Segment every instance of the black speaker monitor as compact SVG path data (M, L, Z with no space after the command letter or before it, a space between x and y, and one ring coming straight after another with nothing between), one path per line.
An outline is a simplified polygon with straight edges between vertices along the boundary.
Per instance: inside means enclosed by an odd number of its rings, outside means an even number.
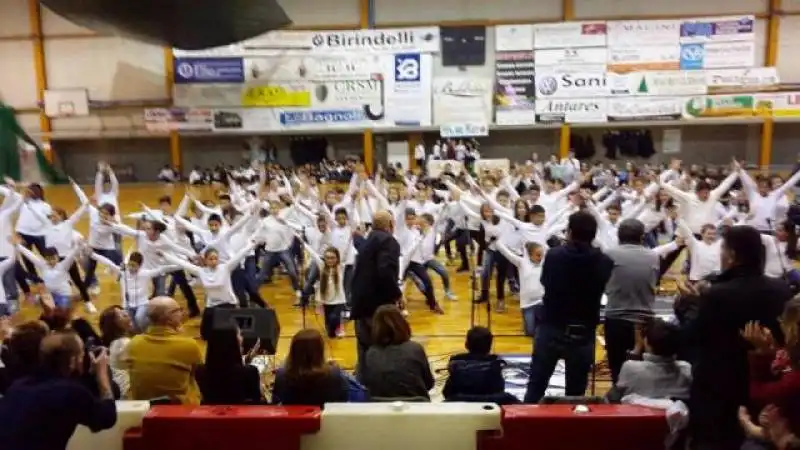
M260 347L269 355L275 355L280 334L280 325L276 313L273 309L261 308L215 308L213 316L213 324L214 328L227 328L233 326L238 327L244 339L259 339L261 343Z

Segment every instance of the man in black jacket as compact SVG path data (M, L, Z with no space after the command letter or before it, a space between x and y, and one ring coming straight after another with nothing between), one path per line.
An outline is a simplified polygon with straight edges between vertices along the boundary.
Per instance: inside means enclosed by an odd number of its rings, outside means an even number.
M709 287L695 295L696 299L690 306L683 324L685 342L691 355L693 379L690 395L690 432L693 449L739 449L743 438L737 418L738 407L749 403L749 372L747 354L749 346L740 334L747 322L756 321L770 329L777 340L783 341L778 318L791 295L789 287L783 280L764 276L763 271L765 258L763 245L758 231L748 226L737 226L729 229L723 236L721 255L722 272Z
M538 403L544 395L559 359L564 359L566 364L566 396L581 396L585 394L590 370L594 362L595 339L602 297L613 268L613 261L592 245L597 231L597 222L589 212L578 212L569 216L566 245L550 249L542 267L541 282L545 289L542 320L536 331L534 342L534 351L531 362L531 370L524 403Z
M361 375L365 360L364 356L371 343L372 326L371 325L372 317L379 306L387 304L395 304L402 301L402 292L399 286L399 269L400 247L393 235L394 226L392 215L386 211L378 211L373 218L373 228L364 242L359 247L352 279L351 299L352 307L350 316L355 322L358 362L357 373Z

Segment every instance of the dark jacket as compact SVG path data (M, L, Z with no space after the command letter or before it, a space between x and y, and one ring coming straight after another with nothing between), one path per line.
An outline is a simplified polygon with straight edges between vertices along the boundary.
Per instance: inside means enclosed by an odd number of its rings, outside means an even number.
M742 436L737 417L738 406L749 404L749 391L748 344L741 336L741 331L748 322L757 321L771 330L776 339L783 341L778 319L791 295L788 285L782 280L764 276L757 270L735 268L724 272L697 299L696 312L690 313L683 327L685 343L693 349L692 372L693 379L690 395L690 432L697 441L737 448Z
M233 367L225 373L225 378L228 382L224 384L214 383L215 379L208 374L208 368L204 365L199 365L196 370L194 375L202 395L202 405L238 405L257 404L262 402L260 375L257 366L247 365Z
M449 376L443 389L443 395L446 400L457 401L467 398L484 397L505 393L505 383L502 370L506 363L496 355L478 355L466 353L451 356L448 366Z
M93 432L109 429L115 425L117 420L116 404L112 399L101 399L92 394L79 380L40 376L17 379L0 402L0 448L7 450L27 449L46 450L63 450L78 425L85 425Z
M353 273L351 294L352 304L351 319L358 319L371 318L379 306L386 304L393 304L401 298L402 294L398 285L399 271L400 245L391 234L378 230L372 230L365 241L360 247Z
M541 282L546 291L543 300L543 323L559 326L580 325L593 328L599 323L599 318L602 296L613 269L613 261L598 249L589 245L568 242L564 245L549 250L543 264L541 278Z
M283 367L277 371L272 391L272 404L281 405L316 406L322 407L326 403L342 403L348 401L349 383L343 372L337 367L331 366L330 370L324 375L307 384L294 384L288 378Z

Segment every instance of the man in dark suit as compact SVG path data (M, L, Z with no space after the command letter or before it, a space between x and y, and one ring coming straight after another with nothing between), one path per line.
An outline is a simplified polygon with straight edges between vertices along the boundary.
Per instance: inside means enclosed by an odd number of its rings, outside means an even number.
M531 361L531 370L524 401L528 403L538 403L544 395L559 359L564 359L566 367L566 396L584 396L588 383L589 373L594 362L595 341L602 296L613 269L614 262L592 244L597 232L597 221L589 212L576 212L569 217L567 231L567 241L564 245L549 250L542 269L541 282L545 289L541 321L537 328L534 339L534 351Z
M378 211L373 217L373 228L364 242L360 245L352 278L351 300L352 304L350 317L355 321L355 329L357 341L358 363L357 371L359 375L363 372L366 352L371 344L372 324L372 317L379 306L387 304L396 304L402 301L402 292L399 286L399 269L400 247L393 235L394 226L392 215L386 211Z
M704 290L694 293L696 299L689 307L683 322L683 331L687 348L691 355L693 380L690 395L690 430L692 449L739 449L744 438L737 419L738 406L749 404L749 372L747 355L749 346L740 334L747 322L756 321L769 328L778 341L783 342L778 319L791 295L790 288L784 280L768 277L763 274L765 258L764 249L759 232L750 226L731 227L724 235L721 250L722 273Z

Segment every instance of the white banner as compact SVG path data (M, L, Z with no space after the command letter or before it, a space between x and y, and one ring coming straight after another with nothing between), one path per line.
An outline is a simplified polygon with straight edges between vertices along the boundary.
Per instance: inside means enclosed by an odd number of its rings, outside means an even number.
M720 42L681 44L680 51L680 70L693 70L727 68L745 68L755 66L756 43L752 41L736 41L732 42Z
M384 69L384 92L386 116L385 120L388 125L407 126L429 126L433 123L432 116L432 86L433 56L429 54L408 53L385 55L383 59Z
M153 108L144 110L144 120L146 129L150 131L160 132L173 131L210 131L212 128L212 110L208 109L186 108Z
M433 83L433 118L435 124L458 124L469 123L486 124L491 123L492 111L493 80L489 78L473 78L447 77L445 78L434 78Z
M637 71L668 70L678 70L680 66L680 47L676 44L674 45L665 45L641 47L609 48L607 64L608 71L618 73L625 73Z
M700 43L722 41L753 41L755 38L755 17L752 15L740 16L718 17L685 19L681 21L680 36L680 43Z
M356 108L319 110L294 108L239 108L215 109L213 121L215 132L224 132L245 133L295 130L352 129L356 130L360 129L378 127L383 125L383 113L377 114L365 107L360 109Z
M173 102L175 106L187 108L208 107L237 107L241 106L242 100L242 84L175 84L173 88Z
M499 25L494 27L495 33L495 51L524 51L533 50L534 34L533 25Z
M312 39L312 52L322 53L352 52L359 53L391 53L402 52L439 53L441 46L440 32L439 27L421 27L419 28L367 29L347 31L328 31L315 33Z
M780 79L776 67L762 67L764 68L740 69L731 69L709 70L705 71L707 80L708 89L708 93L754 92L779 89Z
M534 24L534 49L560 48L585 47L606 47L606 23L601 21L599 22L566 22L560 23L538 24Z
M269 83L275 81L322 80L344 80L372 78L376 74L380 74L382 70L380 55L366 54L355 54L351 55L333 55L327 56L321 55L250 58L244 58L245 82Z
M460 123L456 124L445 124L440 126L440 136L447 139L473 137L484 137L489 135L489 125L486 123Z
M196 51L173 50L174 57L250 57L284 55L301 55L311 53L319 54L346 53L350 52L362 54L367 53L384 53L407 52L436 53L440 51L441 40L438 27L420 27L413 28L371 29L331 31L275 31L235 44Z
M449 172L455 175L460 175L464 170L464 166L463 162L455 160L429 160L426 164L426 169L429 177L437 178L444 172Z
M704 71L656 71L654 72L637 72L625 74L608 73L608 84L609 90L612 95L632 96L636 95L647 96L680 96L703 95L707 92L707 81Z
M383 112L383 81L378 79L366 79L364 80L344 80L315 83L311 93L311 107L317 109L359 108L367 105L375 112L379 111Z
M680 33L681 21L677 20L636 20L632 21L611 21L607 22L607 44L609 48L619 49L622 48L635 48L639 49L646 46L671 46L676 47L679 41Z
M540 49L534 51L534 59L536 67L561 66L559 69L566 69L562 66L578 67L587 66L593 66L592 70L605 70L607 55L607 50L604 48L564 48L562 49Z
M536 116L537 122L550 123L554 122L561 123L590 123L607 122L607 117L608 103L606 98L596 98L592 99L558 99L536 100Z
M617 97L608 99L608 121L615 121L656 120L676 120L681 118L683 110L683 103L681 98L658 98L636 97Z
M605 71L581 72L565 72L553 68L549 70L537 70L536 77L536 99L557 98L576 98L603 97L611 94L607 83Z

